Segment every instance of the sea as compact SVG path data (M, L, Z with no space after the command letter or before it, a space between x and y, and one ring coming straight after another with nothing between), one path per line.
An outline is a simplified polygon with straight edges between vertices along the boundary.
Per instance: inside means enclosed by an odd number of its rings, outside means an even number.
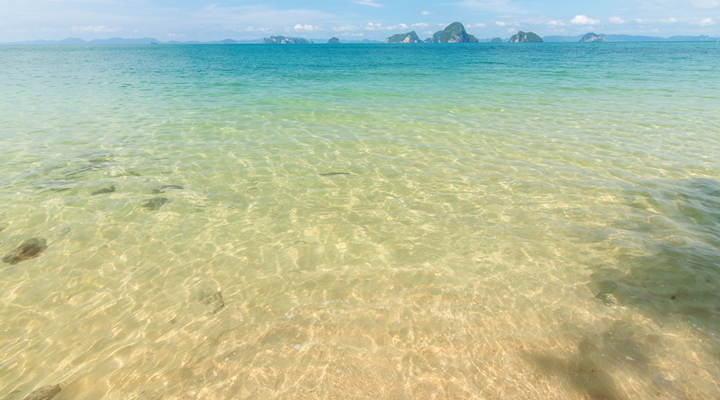
M0 46L0 258L0 380L1 398L118 399L720 399L720 43L546 43L542 44L437 44L50 46Z

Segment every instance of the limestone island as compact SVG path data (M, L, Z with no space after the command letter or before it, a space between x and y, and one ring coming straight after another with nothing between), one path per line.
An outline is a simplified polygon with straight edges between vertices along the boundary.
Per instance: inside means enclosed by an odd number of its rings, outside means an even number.
M415 31L412 31L407 33L401 34L396 34L387 38L384 43L422 43L422 40L418 36Z
M294 38L282 36L272 36L269 38L264 38L262 43L265 44L312 44L314 43L310 38L310 40L302 38Z
M543 39L539 36L533 32L527 32L519 31L517 34L513 35L509 41L511 43L542 43Z
M433 37L425 40L426 43L477 43L480 41L474 36L467 33L462 23L458 22L454 22L446 27L444 30L436 32Z
M424 40L424 41L419 38L415 31L395 35L388 37L385 41L385 43L477 43L480 41L474 36L467 33L462 23L458 22L454 22L446 27L444 30L436 32L432 37Z
M336 37L331 37L333 38L329 39L327 43L330 44L340 44L340 40Z
M606 41L605 35L601 34L599 35L592 32L583 36L579 42L583 43L604 42Z

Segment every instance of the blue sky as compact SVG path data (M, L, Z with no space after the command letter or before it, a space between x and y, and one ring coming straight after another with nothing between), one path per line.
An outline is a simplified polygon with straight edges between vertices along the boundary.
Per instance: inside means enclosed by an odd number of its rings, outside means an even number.
M533 31L541 35L576 35L591 32L661 36L706 34L720 37L720 0L621 0L582 2L567 0L342 0L191 1L185 0L0 0L0 42L40 39L61 39L72 36L87 39L117 37L135 38L152 37L162 41L179 40L255 39L275 35L320 38L338 37L347 40L382 40L392 34L415 30L422 39L454 21L463 22L469 32L480 38L507 37L518 30Z

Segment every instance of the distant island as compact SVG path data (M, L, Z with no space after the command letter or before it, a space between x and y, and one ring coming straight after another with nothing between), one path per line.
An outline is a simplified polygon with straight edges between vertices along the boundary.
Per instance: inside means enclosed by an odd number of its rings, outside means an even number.
M412 31L407 33L401 34L396 34L387 38L384 43L422 43L422 40L418 36L415 31Z
M272 36L269 38L263 38L263 44L312 44L314 43L312 39L296 38L287 37L283 36Z
M478 43L479 41L476 37L468 33L467 32L463 24L459 22L454 22L446 27L444 30L436 32L432 37L424 40L421 40L415 31L392 35L385 40L385 43Z
M674 36L666 38L661 37L615 34L598 34L595 36L599 36L604 38L603 42L715 42L719 40L718 38L705 35L695 36ZM578 42L587 42L583 40L590 35L595 35L593 32L585 35L571 36L546 36L542 38L546 42L561 43Z
M526 32L520 31L511 37L509 41L511 43L542 43L543 39L539 36L533 32Z
M333 38L329 39L327 43L330 44L339 44L341 43L339 39L336 37L331 37Z
M474 36L467 33L462 23L458 22L454 22L446 27L444 30L437 32L433 35L432 40L429 39L425 42L434 43L476 43L480 41Z
M586 43L601 42L605 42L606 39L604 35L600 34L601 35L598 35L592 32L585 35L581 38L579 42Z

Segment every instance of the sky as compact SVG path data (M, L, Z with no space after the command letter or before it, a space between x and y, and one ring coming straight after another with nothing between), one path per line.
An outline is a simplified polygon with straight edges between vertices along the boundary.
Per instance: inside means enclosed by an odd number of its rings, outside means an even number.
M393 34L414 31L423 39L454 21L462 22L469 33L479 38L508 37L519 30L535 32L541 36L561 35L568 36L588 33L623 34L669 37L675 35L699 35L720 36L720 0L602 0L588 1L554 0L297 0L234 1L223 0L0 0L0 42L6 42L41 39L56 40L73 37L89 40L115 37L134 38L148 37L163 41L205 41L226 39L247 40L279 35L319 39L337 37L343 40L383 40Z

